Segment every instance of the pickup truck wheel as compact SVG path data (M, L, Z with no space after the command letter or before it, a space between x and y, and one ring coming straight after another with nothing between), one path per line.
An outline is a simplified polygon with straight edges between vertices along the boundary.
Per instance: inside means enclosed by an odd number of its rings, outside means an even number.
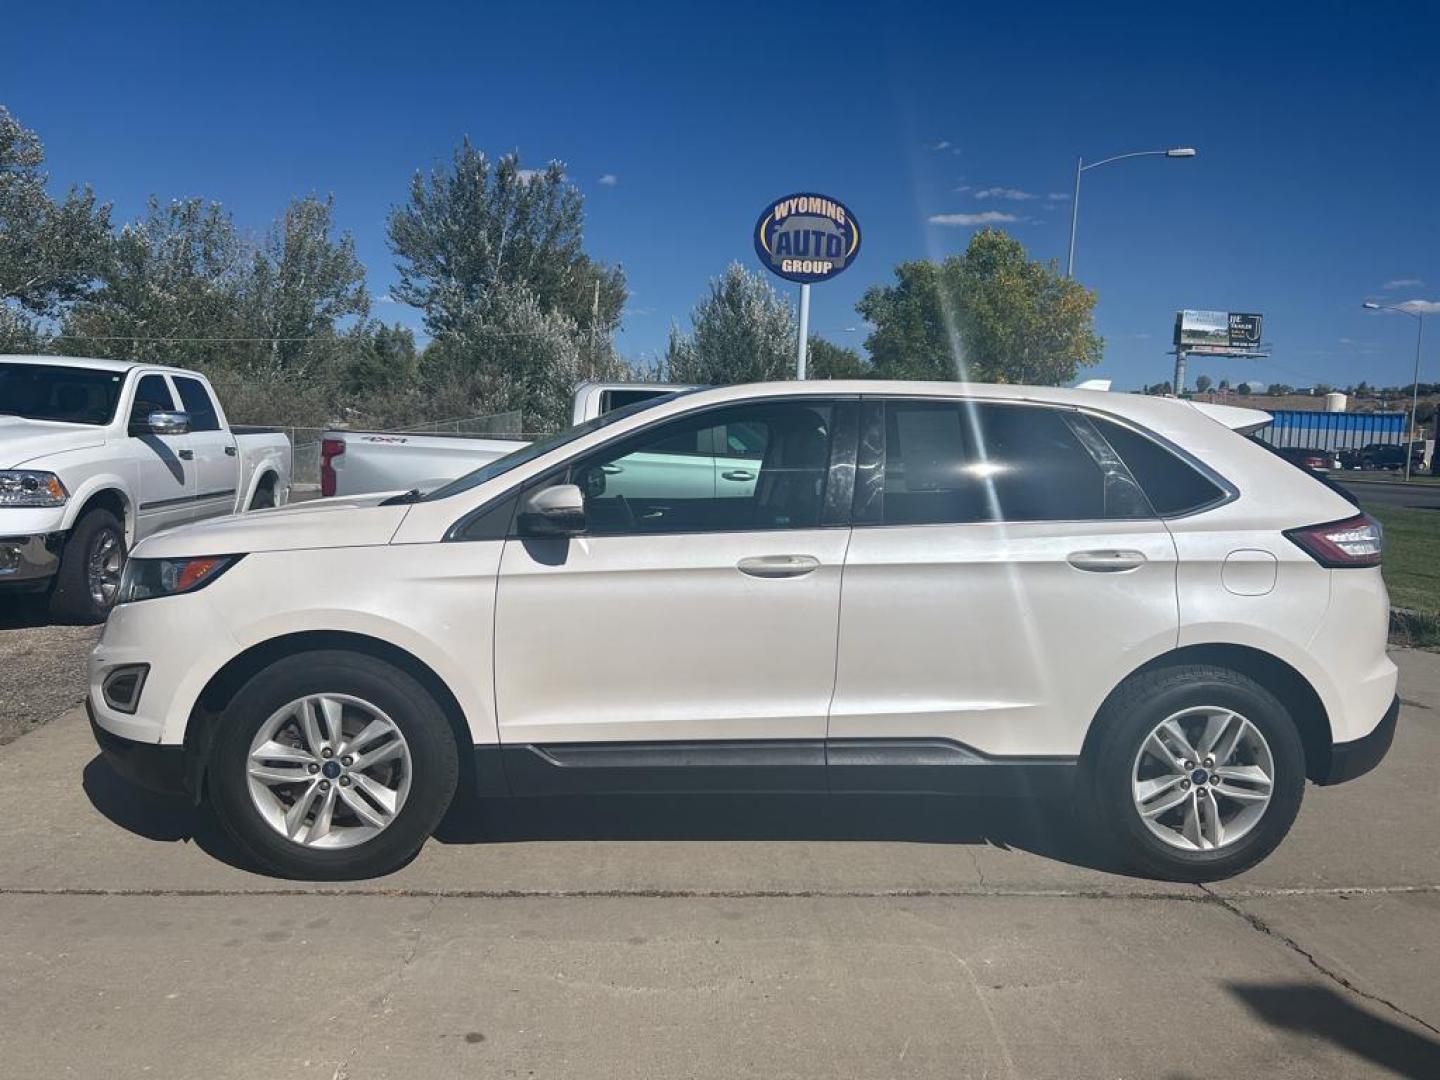
M1299 812L1305 781L1305 755L1296 725L1282 704L1261 685L1236 671L1205 665L1190 665L1141 674L1123 685L1097 717L1098 737L1086 755L1088 794L1102 837L1120 860L1146 876L1199 883L1229 877L1257 864L1281 843Z
M110 511L97 508L84 513L66 540L50 599L50 612L53 619L60 622L87 624L103 622L116 600L127 552L123 525Z
M207 772L210 795L220 821L244 852L265 870L285 877L318 880L347 880L387 874L412 859L448 809L458 782L458 752L453 732L443 712L425 688L405 671L371 656L342 651L318 651L286 657L259 672L242 687L224 711Z

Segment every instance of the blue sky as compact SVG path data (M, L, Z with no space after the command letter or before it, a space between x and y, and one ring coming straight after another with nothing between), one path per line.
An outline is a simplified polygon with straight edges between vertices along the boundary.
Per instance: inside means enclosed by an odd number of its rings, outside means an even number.
M339 5L3 4L0 21L11 41L0 76L0 100L43 136L55 185L89 180L123 218L140 214L147 195L214 197L258 233L295 194L334 194L339 223L354 234L377 298L395 278L383 223L416 169L443 160L463 134L489 152L519 150L524 166L559 158L587 197L589 250L625 267L633 294L619 343L628 356L652 356L728 260L756 265L749 231L768 198L791 191L818 190L846 201L864 226L865 247L853 269L813 291L812 329L842 344L865 337L854 301L902 260L961 251L975 226L931 224L932 217L998 214L1035 257L1064 259L1075 160L1179 144L1198 148L1195 160L1137 159L1085 174L1076 276L1099 292L1096 322L1107 343L1100 374L1125 387L1167 379L1173 313L1181 306L1263 312L1274 361L1195 362L1191 373L1294 383L1409 382L1415 320L1361 311L1362 299L1440 301L1440 5L1421 3L1172 4L707 4ZM1440 319L1421 377L1440 381ZM418 326L417 312L381 302L377 315Z

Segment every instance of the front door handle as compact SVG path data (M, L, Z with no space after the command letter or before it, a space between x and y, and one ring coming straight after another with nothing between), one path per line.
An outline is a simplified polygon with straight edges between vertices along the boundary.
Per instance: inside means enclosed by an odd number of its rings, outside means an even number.
M743 469L733 469L722 472L722 479L733 481L748 481L755 478L755 472Z
M1137 569L1147 561L1144 553L1134 550L1123 550L1103 549L1072 552L1067 558L1070 565L1082 571L1105 573L1122 572Z
M187 449L182 449L178 451L178 458L186 461L193 460L194 456L193 450Z
M232 445L227 445L224 449L225 454L234 458L237 454L237 448Z
M820 563L817 558L807 555L771 555L745 558L738 562L737 567L741 572L749 576L761 578L786 578L802 576L811 572L818 568Z

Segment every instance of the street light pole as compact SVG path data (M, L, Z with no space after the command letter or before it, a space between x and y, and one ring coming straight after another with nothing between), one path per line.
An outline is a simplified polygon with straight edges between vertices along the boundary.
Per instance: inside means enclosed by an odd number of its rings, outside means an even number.
M1077 158L1076 172L1072 200L1072 213L1066 277L1073 278L1073 270L1081 179L1083 173L1092 169L1115 162L1132 158L1146 156L1162 156L1170 158L1188 158L1195 157L1197 153L1195 149L1187 147L1170 148L1172 149L1135 152L1118 155L1085 165L1083 158Z
M1422 313L1409 310L1401 306L1382 305L1367 300L1362 306L1369 310L1384 310L1409 315L1417 320L1417 333L1414 366L1412 381L1412 400L1405 446L1404 476L1407 483L1411 478L1412 441L1415 433L1418 402L1418 383L1423 337L1424 317ZM1436 449L1440 449L1440 427L1437 427Z

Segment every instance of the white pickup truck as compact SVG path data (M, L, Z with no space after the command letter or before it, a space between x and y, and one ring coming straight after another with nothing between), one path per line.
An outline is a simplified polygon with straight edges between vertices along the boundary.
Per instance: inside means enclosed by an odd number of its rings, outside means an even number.
M429 490L528 444L517 439L402 432L336 430L325 432L322 444L321 488L323 496L346 496L415 489ZM576 387L571 424L581 423L617 409L659 399L692 386L646 383L586 383Z
M288 437L254 428L242 435L231 430L206 378L192 371L113 360L0 355L0 607L17 593L48 593L52 616L67 622L102 621L117 596L127 551L140 540L161 529L206 518L283 504L288 499L293 458Z

